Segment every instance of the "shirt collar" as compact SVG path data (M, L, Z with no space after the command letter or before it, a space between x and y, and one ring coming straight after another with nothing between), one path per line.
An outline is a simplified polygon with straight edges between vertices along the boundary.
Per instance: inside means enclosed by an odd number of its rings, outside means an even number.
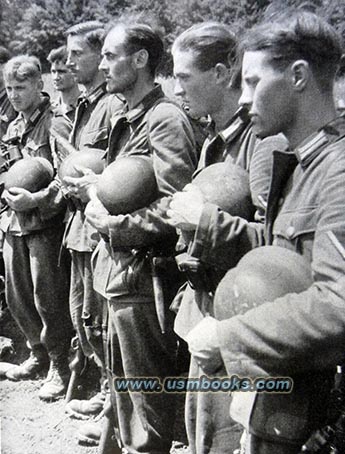
M46 93L42 93L42 100L40 103L31 115L27 121L26 122L23 115L21 111L18 115L17 120L19 119L22 120L29 125L30 123L31 125L35 124L38 119L41 115L50 105L50 98L48 94Z
M126 117L128 122L131 123L133 122L145 114L156 102L160 98L164 97L164 94L160 85L156 84L155 88L150 91L135 107L129 110L127 104L124 105L123 113Z
M220 137L222 141L226 144L231 142L237 138L244 130L248 125L250 123L250 119L248 115L248 111L244 107L240 107L231 118L224 129L215 133L215 125L212 119L207 127L211 137Z
M311 135L300 144L295 150L295 154L298 160L302 166L307 166L317 157L324 147L330 143L335 142L339 138L345 135L345 118L339 117L327 124Z
M82 102L87 102L91 104L92 104L98 101L100 97L104 95L107 92L106 87L106 82L103 82L102 84L97 87L89 93L84 92L81 95L78 99L78 105Z

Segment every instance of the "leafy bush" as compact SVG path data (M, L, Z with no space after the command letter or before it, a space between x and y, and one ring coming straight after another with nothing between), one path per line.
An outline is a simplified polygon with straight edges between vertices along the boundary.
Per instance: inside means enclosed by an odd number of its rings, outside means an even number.
M64 32L70 26L83 21L96 19L106 23L125 12L137 12L154 13L163 31L168 49L177 35L192 24L208 20L216 20L229 24L238 35L247 28L252 26L261 19L263 15L289 7L307 6L327 18L340 32L345 43L345 4L343 0L277 0L123 0L0 0L0 45L6 45L14 54L29 53L39 57L45 69L49 69L46 58L51 49L57 47L65 42ZM167 58L163 70L164 75L171 73L171 63Z

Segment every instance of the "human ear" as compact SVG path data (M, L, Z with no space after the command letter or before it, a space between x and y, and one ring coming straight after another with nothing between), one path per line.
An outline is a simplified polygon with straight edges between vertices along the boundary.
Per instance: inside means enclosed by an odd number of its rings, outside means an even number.
M290 68L291 74L291 79L294 90L300 91L304 90L310 78L311 74L311 70L310 66L308 62L304 60L298 60L293 62Z
M136 67L139 68L143 68L146 66L147 66L149 58L149 54L147 50L145 49L141 49L134 54L134 62Z
M217 63L215 67L214 67L216 78L216 79L218 82L222 82L226 81L228 83L230 79L231 74L230 73L230 69L227 67L222 63Z
M42 91L44 87L44 83L42 79L39 79L37 82L37 87L39 91Z

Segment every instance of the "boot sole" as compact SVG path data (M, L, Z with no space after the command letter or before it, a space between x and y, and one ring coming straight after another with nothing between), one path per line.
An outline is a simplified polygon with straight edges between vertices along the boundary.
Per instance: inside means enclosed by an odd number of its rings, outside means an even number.
M84 446L98 446L99 444L99 440L97 440L86 437L79 435L78 436L78 444Z

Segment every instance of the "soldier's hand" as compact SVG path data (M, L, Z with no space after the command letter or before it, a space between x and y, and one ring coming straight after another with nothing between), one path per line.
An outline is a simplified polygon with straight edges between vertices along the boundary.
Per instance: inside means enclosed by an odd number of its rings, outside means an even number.
M91 186L96 184L98 180L99 176L95 174L92 170L81 166L75 166L76 170L84 176L78 177L73 177L67 176L62 180L69 194L81 200L82 202L87 203L90 201L89 191Z
M221 367L223 363L220 353L217 331L218 321L212 317L207 316L190 331L186 337L188 344L190 353L192 354L196 361L206 374L211 374L217 371Z
M204 198L202 192L195 185L189 184L182 191L174 194L167 214L170 219L170 224L179 229L187 231L192 231L196 229L199 224L204 205Z
M108 223L109 217L109 213L100 201L95 195L91 189L91 200L87 205L85 210L85 214L86 218L90 224L94 227L101 233L108 235L109 233Z
M32 193L25 189L16 187L14 187L7 190L5 190L2 195L9 207L15 211L21 212L22 211L26 211L37 207L37 201Z

